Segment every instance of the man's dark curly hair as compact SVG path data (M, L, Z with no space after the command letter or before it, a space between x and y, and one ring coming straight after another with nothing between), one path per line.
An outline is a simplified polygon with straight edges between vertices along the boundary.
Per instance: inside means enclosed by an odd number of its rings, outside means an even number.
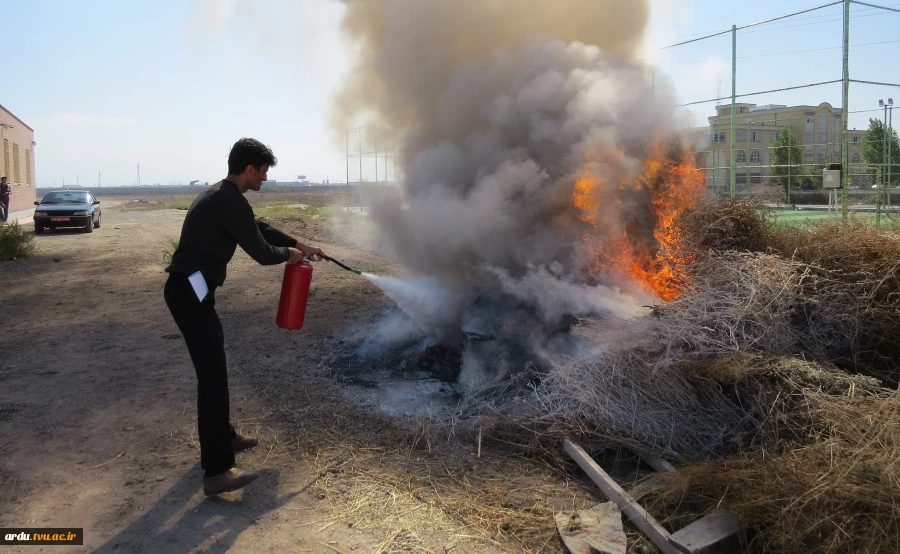
M248 138L240 138L233 146L229 155L228 162L228 172L232 175L238 175L242 174L248 165L253 165L258 171L265 163L272 167L277 165L277 159L274 155L271 149L266 146L256 139Z

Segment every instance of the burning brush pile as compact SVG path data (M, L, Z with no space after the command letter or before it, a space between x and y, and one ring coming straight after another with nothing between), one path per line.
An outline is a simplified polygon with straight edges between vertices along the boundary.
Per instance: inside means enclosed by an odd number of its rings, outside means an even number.
M900 516L886 499L900 491L896 438L896 398L881 386L896 385L900 319L900 234L858 223L786 231L778 229L752 203L704 201L705 184L689 145L682 139L673 96L662 78L636 58L648 16L645 2L501 0L492 2L348 2L344 26L358 61L336 103L336 128L344 129L360 115L377 116L382 134L402 146L403 187L371 209L387 251L413 275L409 279L379 278L374 280L442 349L429 351L442 364L459 365L458 386L465 395L459 413L475 425L532 430L552 439L569 434L685 462L730 458L686 472L655 494L656 508L676 518L723 504L757 526L760 544L778 551L900 551ZM771 475L790 496L762 484Z
M634 57L647 20L647 6L639 3L510 1L486 3L377 3L349 2L345 27L356 48L358 61L337 101L335 116L341 129L360 114L378 114L382 133L402 145L404 187L372 208L371 216L383 235L384 248L414 276L404 281L384 279L377 282L426 333L433 334L447 350L460 353L460 382L467 391L511 376L531 360L544 367L565 357L582 356L594 346L566 332L573 318L596 315L626 320L642 317L653 303L675 298L686 283L675 252L679 237L672 233L671 221L694 202L705 185L690 147L681 137L674 98L659 75ZM491 339L473 343L472 335Z

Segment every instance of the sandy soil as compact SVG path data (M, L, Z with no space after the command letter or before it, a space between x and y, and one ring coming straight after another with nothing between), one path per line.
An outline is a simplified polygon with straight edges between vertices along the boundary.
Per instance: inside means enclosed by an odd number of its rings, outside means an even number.
M196 430L195 379L186 348L161 298L165 278L162 255L179 233L185 212L168 209L131 211L104 199L103 225L93 233L59 231L35 237L38 249L33 257L0 264L3 331L0 370L0 526L84 527L85 546L54 548L76 552L366 552L441 551L446 544L456 552L516 551L521 548L493 543L485 533L467 529L464 519L413 492L395 494L396 484L381 485L373 467L390 471L397 459L424 467L439 463L440 474L478 486L476 471L481 465L493 481L505 471L502 458L474 460L474 443L442 450L397 432L403 425L349 401L329 363L348 328L376 320L393 305L372 284L331 264L316 264L306 327L297 333L278 329L274 323L283 267L260 267L239 250L230 267L226 286L217 292L217 307L226 332L233 420L241 432L261 438L258 449L237 455L239 467L263 472L260 480L243 490L213 498L203 497ZM372 247L366 226L348 240L313 221L284 223L288 231L352 265L392 270ZM371 512L372 495L385 495L385 513ZM572 492L561 490L559 506L572 506ZM354 516L353 502L369 505ZM28 546L10 551L34 552Z
M229 281L217 299L228 338L234 420L245 433L261 436L261 448L238 456L240 467L263 470L263 478L244 491L209 500L202 497L195 422L195 379L184 344L162 301L163 269L161 258L169 237L177 237L185 213L172 210L127 213L106 207L102 227L89 235L73 229L37 237L38 255L0 265L3 292L2 315L4 331L0 397L0 522L5 526L73 526L86 528L86 544L75 551L294 551L375 550L377 538L335 524L319 531L329 520L329 509L319 494L301 490L313 473L302 455L280 447L276 429L265 421L271 406L264 391L279 382L266 376L275 363L298 375L314 364L317 344L332 321L345 319L354 305L345 303L340 311L311 309L309 327L301 333L289 333L274 326L281 267L259 267L241 253L232 265ZM317 267L317 274L334 289L351 284L331 268Z
M238 467L262 472L262 477L246 489L214 498L203 497L196 428L195 377L184 343L163 302L163 253L179 235L185 211L138 208L104 197L103 225L92 234L64 230L35 237L38 252L30 258L0 263L2 342L0 373L0 526L84 527L85 546L54 548L74 552L344 552L556 552L562 550L552 522L556 510L588 507L605 499L572 467L509 445L503 436L484 436L484 455L476 457L475 433L453 427L449 434L432 432L440 423L428 414L455 401L453 388L402 362L353 358L360 341L398 309L372 283L329 263L316 263L305 328L291 333L275 326L283 266L261 267L238 249L224 288L217 290L217 309L225 327L233 421L241 433L260 437L260 447L238 455ZM373 227L358 216L353 224L310 218L275 222L280 228L354 266L390 275L401 271L379 254ZM279 204L333 205L333 199L293 196L275 199ZM250 200L259 207L274 201L263 197ZM11 551L34 552L28 545Z

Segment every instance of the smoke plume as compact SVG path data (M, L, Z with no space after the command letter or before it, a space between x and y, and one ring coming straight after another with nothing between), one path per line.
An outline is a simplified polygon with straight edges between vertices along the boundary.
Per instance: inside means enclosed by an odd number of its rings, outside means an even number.
M674 101L664 82L636 58L649 14L647 1L585 0L460 0L437 2L347 0L343 30L357 61L334 103L333 124L340 130L374 120L382 135L401 147L402 188L382 200L371 212L392 253L412 274L422 276L415 291L432 290L436 282L448 292L434 294L427 310L429 323L444 328L462 324L469 302L484 301L486 289L503 296L532 307L532 315L553 327L562 316L597 312L633 317L652 298L619 270L584 272L596 255L596 245L612 237L627 236L633 249L655 247L654 229L658 223L645 164L649 148L665 152L677 147ZM400 294L394 281L391 296L407 298L420 293ZM578 192L586 178L592 186Z

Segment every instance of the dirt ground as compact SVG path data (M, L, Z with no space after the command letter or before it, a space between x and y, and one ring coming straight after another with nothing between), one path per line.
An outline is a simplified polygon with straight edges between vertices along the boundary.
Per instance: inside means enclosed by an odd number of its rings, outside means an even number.
M393 306L372 284L331 264L316 264L306 326L296 333L276 328L275 319L283 266L261 267L239 250L230 266L225 287L216 291L217 309L225 327L233 421L240 431L260 438L260 447L238 455L238 467L263 472L260 479L244 490L208 499L202 495L196 427L195 377L184 343L163 302L163 253L179 233L185 212L169 209L128 210L128 204L104 198L103 223L95 232L59 231L35 237L38 252L30 258L0 263L2 339L0 371L0 526L84 527L85 546L54 548L74 552L443 552L560 551L552 525L552 512L603 501L542 460L511 460L507 454L490 456L491 442L485 441L485 456L476 459L473 436L437 445L428 440L427 422L400 422L347 401L330 361L349 327L374 321ZM343 238L324 222L285 222L287 231L351 265L393 271L393 267L371 245L365 223L354 239ZM474 492L510 515L500 525L467 509L462 492ZM498 539L510 535L544 542L540 549ZM34 552L33 546L10 551Z

